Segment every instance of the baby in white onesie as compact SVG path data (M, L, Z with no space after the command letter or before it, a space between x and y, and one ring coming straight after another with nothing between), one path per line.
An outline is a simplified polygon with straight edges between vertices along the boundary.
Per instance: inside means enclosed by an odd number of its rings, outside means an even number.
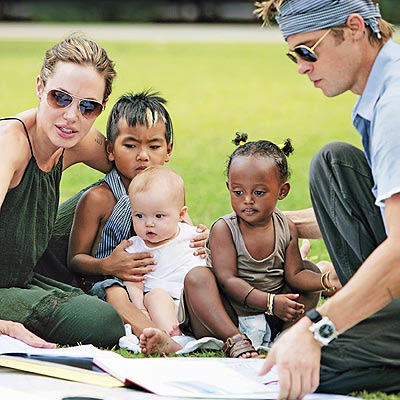
M185 204L185 197L184 184L182 178L168 167L162 166L153 166L148 168L134 178L129 187L129 194L132 210L133 225L137 236L128 239L134 243L125 250L130 253L151 252L158 263L154 266L154 271L145 275L143 282L124 282L128 290L132 303L150 317L157 327L168 332L172 337L180 334L177 317L177 307L183 287L184 278L188 271L194 267L206 265L206 261L202 258L193 254L194 250L189 246L191 239L198 235L195 227L184 222L187 211Z

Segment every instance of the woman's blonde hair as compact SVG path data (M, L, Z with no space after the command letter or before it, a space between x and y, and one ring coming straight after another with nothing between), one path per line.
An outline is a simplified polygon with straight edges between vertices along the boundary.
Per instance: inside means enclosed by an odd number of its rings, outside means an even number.
M82 65L88 65L93 66L96 70L105 80L105 88L103 97L103 101L107 100L111 93L113 80L116 75L114 67L114 63L108 56L106 51L96 42L87 38L80 34L74 33L52 47L46 51L40 73L40 77L45 87L48 79L54 72L57 62L64 62Z

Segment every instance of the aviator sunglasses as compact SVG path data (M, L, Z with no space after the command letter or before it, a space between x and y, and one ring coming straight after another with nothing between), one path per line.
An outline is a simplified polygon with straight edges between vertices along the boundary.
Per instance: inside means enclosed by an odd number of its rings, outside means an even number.
M53 108L64 108L69 107L73 103L74 99L79 100L78 105L79 110L84 117L88 119L93 119L99 116L104 109L104 105L97 101L74 96L59 89L52 89L47 92L47 101L49 105Z
M330 29L311 47L309 47L305 45L299 45L295 47L287 53L287 55L293 62L297 63L298 59L301 59L308 62L316 62L318 58L314 50L323 40L330 32L332 30Z

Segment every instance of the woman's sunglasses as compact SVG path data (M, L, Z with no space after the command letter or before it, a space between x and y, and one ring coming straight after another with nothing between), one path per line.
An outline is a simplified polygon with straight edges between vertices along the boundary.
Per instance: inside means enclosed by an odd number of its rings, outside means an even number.
M94 100L86 99L76 96L70 94L58 89L52 89L47 92L47 101L50 106L54 108L64 108L68 107L73 103L74 99L78 99L78 106L79 110L84 117L88 119L93 119L99 116L104 109L104 105Z
M331 30L330 28L311 48L305 45L300 45L296 46L293 50L290 50L287 54L287 55L293 62L297 63L298 59L301 59L308 62L316 62L318 58L314 50L323 40L330 32Z

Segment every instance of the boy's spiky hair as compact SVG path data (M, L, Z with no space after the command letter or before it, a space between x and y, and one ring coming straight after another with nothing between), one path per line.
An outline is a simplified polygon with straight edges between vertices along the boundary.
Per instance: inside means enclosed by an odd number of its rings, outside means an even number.
M118 124L121 119L126 119L128 126L143 125L150 128L159 122L163 122L166 128L165 137L168 144L173 142L173 128L171 118L165 106L167 102L164 98L160 96L158 92L153 92L149 89L136 93L127 93L119 98L113 107L108 118L107 125L107 139L113 144L118 134Z

